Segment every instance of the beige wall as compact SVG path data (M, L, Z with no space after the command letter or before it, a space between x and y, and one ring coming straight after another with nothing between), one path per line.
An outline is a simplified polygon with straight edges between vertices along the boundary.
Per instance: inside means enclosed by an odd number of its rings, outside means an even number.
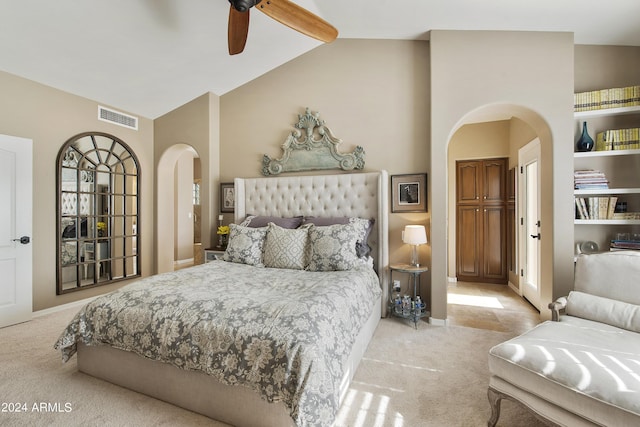
M154 121L155 137L155 158L154 163L158 172L158 179L156 186L158 204L156 211L156 250L157 272L173 271L173 265L175 241L174 230L174 192L165 189L173 189L174 167L179 158L185 151L194 150L200 159L201 187L201 239L203 248L209 247L215 232L218 208L218 192L220 159L219 154L219 122L220 112L219 97L211 93L207 93L180 107L162 116Z
M448 170L446 145L459 128L481 110L490 113L490 120L510 120L510 158L517 157L517 148L537 136L542 136L544 161L554 170L546 169L546 200L554 200L555 208L545 213L553 225L553 242L546 244L553 272L546 268L545 281L560 283L552 293L559 295L570 287L569 248L559 241L573 229L570 213L572 145L578 127L572 119L573 71L576 91L637 84L640 55L639 47L573 46L570 33L525 33L434 31L430 42L337 39L333 44L324 45L221 97L208 93L154 121L141 117L138 132L96 120L98 103L0 71L0 133L30 138L34 143L34 159L33 310L39 310L107 292L127 282L60 296L55 296L55 161L59 149L70 136L92 130L110 133L124 140L139 156L142 172L141 204L142 270L144 276L155 272L156 246L173 248L173 235L167 240L159 236L154 246L156 202L155 170L163 155L181 144L195 148L202 161L203 247L210 246L218 211L218 183L239 176L259 176L262 154L280 158L282 143L305 106L317 111L343 142L341 149L349 152L357 144L366 148L366 170L386 169L391 174L429 172L429 212L424 214L390 214L391 262L408 260L409 250L399 239L403 225L416 222L430 226L430 244L421 248L421 258L432 266L434 309L435 318L446 318L446 280L449 256L447 225ZM566 122L573 126L567 135ZM504 115L505 106L513 107Z
M566 167L572 160L573 146L568 142L572 139L573 85L573 36L569 33L550 33L475 31L432 31L430 40L432 92L431 173L432 181L443 184L431 186L432 246L432 281L433 317L446 320L446 285L448 258L447 228L448 224L447 150L451 138L460 126L482 114L499 118L516 117L526 122L540 139L542 144L541 172L542 200L553 200L553 204L544 204L542 214L541 304L544 318L549 316L546 306L557 294L565 294L573 285L573 268L572 167Z
M255 177L261 175L261 163L264 153L275 159L282 156L281 146L306 107L318 113L335 136L344 140L339 149L343 152L352 151L357 144L363 146L366 152L366 170L387 170L390 174L427 173L429 162L429 43L421 41L362 40L339 39L330 44L323 45L292 61L221 97L221 180L230 182L236 177ZM429 213L393 214L389 216L390 262L408 262L410 257L409 247L401 243L401 231L405 224L429 224ZM420 259L425 264L430 265L430 245L420 246ZM424 274L423 286L428 286L428 277Z
M610 46L576 45L574 49L575 77L575 91L580 92L615 87L622 87L640 84L640 47L626 46Z
M142 177L140 192L141 214L140 222L142 267L143 276L152 274L153 210L154 203L153 190L154 175L153 154L153 124L150 119L140 118L138 132L97 120L98 102L83 98L12 75L0 71L0 132L33 140L33 253L33 310L35 311L86 298L116 289L127 282L89 289L60 296L56 294L56 159L60 148L71 137L82 132L97 131L109 133L125 141L138 156Z

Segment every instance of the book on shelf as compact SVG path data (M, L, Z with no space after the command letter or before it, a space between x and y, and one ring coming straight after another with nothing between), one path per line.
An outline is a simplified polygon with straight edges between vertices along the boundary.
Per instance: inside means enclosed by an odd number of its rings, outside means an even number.
M596 170L588 169L590 170L574 170L574 189L605 189L609 188L608 184L609 182L603 172Z
M628 249L636 250L640 250L640 241L636 240L619 240L615 239L610 241L610 248L617 250L630 250Z
M621 220L636 220L640 219L640 212L616 212L612 214L612 219Z
M640 128L631 128L627 129L623 129L607 130L596 134L595 151L602 151L621 150L636 149L640 149Z
M614 212L618 197L614 196L608 197L604 196L602 197L575 197L576 213L575 218L585 220L593 220L616 219Z
M590 91L586 92L574 93L574 108L575 112L605 109L635 106L640 106L640 86L631 86L619 88L613 88Z

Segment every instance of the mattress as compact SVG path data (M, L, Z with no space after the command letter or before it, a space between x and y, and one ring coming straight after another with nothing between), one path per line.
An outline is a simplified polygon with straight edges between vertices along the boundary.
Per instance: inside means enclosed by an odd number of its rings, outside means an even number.
M267 402L282 402L297 425L330 426L339 406L340 382L344 376L345 364L357 336L379 300L380 292L379 280L373 269L364 265L354 270L322 272L265 268L221 261L215 261L200 266L145 278L89 303L75 316L55 344L66 361L76 352L78 341L90 346L107 345L186 370L203 372L224 384L244 386L254 390Z

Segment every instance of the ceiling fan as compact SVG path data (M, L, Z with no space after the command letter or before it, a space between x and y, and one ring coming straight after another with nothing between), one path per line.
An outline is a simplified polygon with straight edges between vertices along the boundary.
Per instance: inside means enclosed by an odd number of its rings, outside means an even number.
M337 29L321 18L288 0L228 0L231 4L228 25L228 41L229 55L240 54L244 49L247 39L249 23L249 9L255 6L261 11L270 17L283 24L310 37L326 42L332 42L338 35Z

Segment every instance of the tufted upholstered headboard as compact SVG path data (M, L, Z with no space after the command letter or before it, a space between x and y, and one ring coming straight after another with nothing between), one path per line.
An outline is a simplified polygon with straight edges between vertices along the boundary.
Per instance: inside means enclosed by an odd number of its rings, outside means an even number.
M289 217L298 216L375 218L375 224L369 240L372 249L372 256L382 284L386 283L384 277L388 264L388 175L386 171L375 172L326 175L298 176L256 178L236 178L234 183L235 187L235 222L239 223L248 215L259 215ZM384 292L387 286L382 286Z

